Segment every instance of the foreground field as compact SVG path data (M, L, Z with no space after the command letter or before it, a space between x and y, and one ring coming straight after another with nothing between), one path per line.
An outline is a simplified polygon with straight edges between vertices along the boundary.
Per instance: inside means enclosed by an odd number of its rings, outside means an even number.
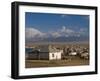
M25 67L28 68L42 67L52 67L65 66L74 66L85 65L89 65L89 60L78 58L80 57L75 56L73 57L68 58L70 59L64 60L26 60L25 63Z

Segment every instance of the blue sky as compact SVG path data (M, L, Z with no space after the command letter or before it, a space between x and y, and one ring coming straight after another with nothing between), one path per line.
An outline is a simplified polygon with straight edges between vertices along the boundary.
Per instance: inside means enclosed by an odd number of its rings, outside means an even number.
M50 35L50 33L55 33L54 37L55 36L61 36L64 34L65 37L65 34L70 36L70 35L72 32L75 36L75 33L78 37L79 33L81 35L88 36L89 34L89 16L87 15L79 15L63 14L59 14L43 13L38 13L26 12L25 15L25 26L27 30L28 28L27 34L31 34L29 33L31 29L31 33L32 31L31 36L33 33L33 36L37 35L36 36L41 34L42 35L43 33L43 37L45 33L46 34ZM81 33L82 31L82 35ZM62 35L60 35L61 33ZM40 35L39 37L41 37Z
M26 18L25 24L26 22L25 26L28 27L33 27L42 31L47 31L59 29L60 27L65 26L72 29L87 28L89 28L89 22L88 18L90 18L88 16L76 15L70 15L56 14L51 14L37 13L26 13L25 20Z

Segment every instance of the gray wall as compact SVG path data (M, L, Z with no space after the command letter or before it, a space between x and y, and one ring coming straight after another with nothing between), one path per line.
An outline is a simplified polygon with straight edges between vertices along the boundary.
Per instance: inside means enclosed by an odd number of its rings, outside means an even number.
M49 60L49 53L47 52L41 52L37 53L34 53L26 54L26 59L37 60Z

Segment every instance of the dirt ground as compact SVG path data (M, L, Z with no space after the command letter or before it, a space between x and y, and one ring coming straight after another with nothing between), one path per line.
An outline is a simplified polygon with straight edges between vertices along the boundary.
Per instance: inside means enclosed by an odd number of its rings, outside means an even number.
M89 65L89 60L83 59L79 57L75 56L73 57L71 57L65 60L26 60L25 62L25 66L26 68L30 68L43 67L53 67L66 66L76 66L85 65Z

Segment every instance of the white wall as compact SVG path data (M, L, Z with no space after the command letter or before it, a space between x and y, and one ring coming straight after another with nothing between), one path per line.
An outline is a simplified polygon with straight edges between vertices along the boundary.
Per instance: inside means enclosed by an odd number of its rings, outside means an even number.
M14 80L10 78L10 69L11 67L10 68L11 62L10 64L11 60L11 5L10 5L12 1L13 1L15 0L1 0L0 3L0 81L12 81ZM34 81L32 80L39 81L48 81L46 80L51 81L51 80L54 81L99 81L100 79L100 74L96 75L92 75L76 76L70 76L62 77L48 78L32 79L26 79L26 81ZM93 6L91 5L98 6L99 8L99 13L97 14L100 14L100 6L99 6L100 4L100 0L21 0L21 1L39 2L50 3L68 4L80 5L84 5ZM97 17L99 18L98 21L99 23L100 19L100 15ZM100 24L98 24L98 31L99 29L100 30L100 28L99 28ZM100 62L100 54L99 54L99 61ZM100 69L100 64L99 62L99 67ZM20 1L20 0L16 0L16 1ZM100 42L100 38L99 36L99 40ZM97 44L100 45L100 43ZM100 46L98 46L99 48L100 48ZM100 49L99 51L99 52L100 53ZM100 35L100 31L99 32ZM99 71L100 73L100 70Z
M53 52L55 53L51 52L53 53L49 53L49 58L50 60L61 59L61 53L63 52ZM53 55L54 55L54 56L53 57Z

